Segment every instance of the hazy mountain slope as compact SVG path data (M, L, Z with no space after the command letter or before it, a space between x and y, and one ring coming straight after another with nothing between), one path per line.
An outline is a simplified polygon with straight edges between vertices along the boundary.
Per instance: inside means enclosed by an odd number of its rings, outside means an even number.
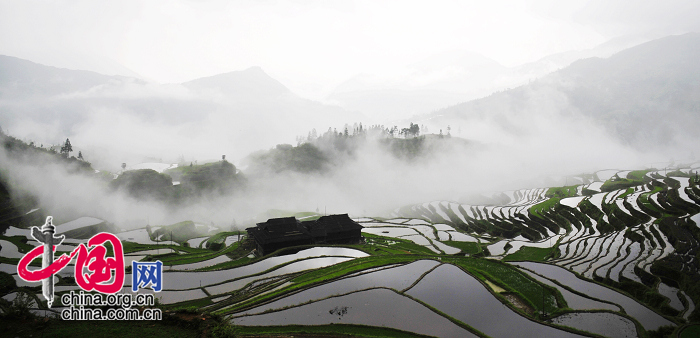
M476 53L464 51L457 51L438 54L401 69L385 70L386 74L360 74L342 83L328 96L328 100L350 110L355 110L384 119L395 119L417 114L424 114L456 104L483 97L497 91L522 85L565 67L580 59L594 57L608 57L615 53L646 41L643 37L624 36L612 40L590 49L570 51L550 55L539 60L514 67L506 67L491 59Z
M436 55L396 71L389 75L367 74L360 74L339 85L328 97L328 101L335 102L347 109L356 110L380 119L394 119L427 112L473 98L484 96L492 92L493 85L508 69L495 61L474 52L458 51Z
M120 78L99 74L94 72L64 69L42 65L30 61L8 56L0 55L0 98L6 99L11 98L15 98L33 97L47 95L54 95L88 89Z
M0 126L21 138L48 145L62 142L67 137L86 148L81 149L98 168L108 164L115 171L122 162L137 163L145 157L155 157L174 162L181 154L191 160L217 158L226 153L233 159L244 156L253 151L283 143L292 143L297 135L306 134L312 127L321 130L346 122L360 121L360 117L339 108L300 98L279 82L269 76L259 67L193 80L182 84L155 84L136 79L101 75L96 73L54 68L15 58L2 57L0 64Z
M533 80L566 67L579 60L593 57L606 58L616 53L649 41L652 39L639 36L620 36L590 49L568 51L547 56L536 61L528 63L512 68L510 76L521 81L524 79ZM512 85L520 85L513 82Z
M584 117L585 121L602 126L613 135L624 142L641 148L671 145L696 138L696 132L700 126L700 62L700 34L688 34L660 39L625 50L606 59L592 58L578 61L568 67L530 84L441 110L426 116L425 119L436 125L468 125L478 122L494 125L512 133L523 132L532 127L527 121L535 121L547 115ZM510 125L516 121L519 125Z
M252 67L242 71L236 71L197 79L183 83L185 87L202 90L218 90L223 94L241 99L251 100L259 98L271 98L278 97L285 94L291 94L290 90L278 81L270 77L259 67Z

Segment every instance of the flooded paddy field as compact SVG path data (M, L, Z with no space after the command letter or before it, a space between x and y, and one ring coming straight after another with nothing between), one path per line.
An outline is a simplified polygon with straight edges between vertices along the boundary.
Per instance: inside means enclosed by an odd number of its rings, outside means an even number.
M514 264L533 271L538 274L560 283L574 290L594 298L609 301L619 305L631 316L638 319L647 330L654 330L662 326L673 325L675 324L631 298L604 286L578 278L575 274L563 268L554 265L528 262L518 262Z
M356 291L373 288L385 288L392 289L399 292L410 287L425 273L439 265L438 262L430 260L423 260L400 266L372 272L362 273L309 289L259 307L240 313L236 313L235 316L255 314L267 311L284 308L304 303L310 301L326 298L332 295L341 294L347 294Z
M698 231L700 224L700 183L686 166L673 169L618 170L607 169L581 180L575 186L507 191L500 195L499 205L473 205L451 202L430 202L403 207L395 210L394 215L424 219L436 224L446 224L478 239L488 250L487 255L497 259L549 262L562 267L562 271L576 272L583 278L567 279L560 273L543 277L531 275L542 283L550 285L571 283L570 289L578 291L583 288L586 297L582 297L558 285L559 291L572 308L585 309L599 308L617 311L616 306L595 300L615 303L644 326L645 330L679 327L686 318L692 318L700 294L687 296L689 281L697 278ZM680 288L672 287L665 283L670 277L672 285L686 285ZM586 279L591 280L590 285L579 283ZM591 285L596 285L604 289L586 288ZM592 283L593 278L604 285Z
M526 270L522 270L533 278L546 285L557 288L560 293L561 293L569 308L579 310L586 310L605 309L615 311L619 311L620 307L616 305L593 299L573 292L568 289L557 284L552 280L541 276L531 271Z
M524 336L557 337L575 337L579 335L564 331L532 321L509 308L493 296L486 288L473 277L453 265L442 265L427 275L416 285L405 293L418 299L490 336L501 337L520 337ZM519 330L512 330L515 326Z
M373 289L326 299L308 304L275 312L235 318L231 320L233 324L246 326L257 325L318 325L336 323L347 323L388 327L432 336L447 337L477 337L476 335L432 311L419 303L388 289Z
M229 269L210 271L190 272L164 271L164 278L168 280L167 284L164 284L164 288L172 290L182 290L205 286L224 283L229 280L238 279L248 276L260 274L268 270L287 264L294 264L295 271L299 271L318 268L356 257L362 257L367 254L357 250L342 248L313 248L299 251L297 254L283 256L273 257L251 264ZM131 280L131 274L125 276L125 283L130 286ZM323 256L331 256L335 254L339 257L320 257Z
M259 258L248 236L234 231L221 233L216 227L192 222L193 235L183 238L153 235L164 226L126 230L115 234L126 244L124 292L131 292L131 261L163 261L163 291L154 293L166 309L194 308L222 316L233 324L249 326L352 324L383 326L416 333L444 337L486 336L497 337L539 336L544 337L586 336L591 333L609 337L632 337L649 335L654 330L671 332L696 321L695 306L700 299L684 277L697 274L698 239L697 235L700 188L690 177L666 177L657 171L602 171L590 181L575 186L514 190L498 195L503 205L471 205L448 201L433 201L399 208L387 217L353 217L363 228L361 241L356 244L303 246ZM10 276L15 286L38 294L33 311L46 311L39 284L21 280L16 272L16 261L37 244L26 229L10 227L0 239L0 271ZM73 262L56 277L56 293L80 290L73 280ZM105 221L84 217L62 225L77 231ZM68 251L85 240L69 238L57 249ZM634 185L614 189L609 187L625 183ZM10 302L17 292L5 297Z
M210 286L206 288L209 293L215 295L237 290L241 288L247 284L257 280L267 279L267 278L298 272L313 269L317 269L350 260L352 258L342 257L320 257L318 258L311 258L294 262L276 269L268 273L239 279L231 282Z
M620 315L604 312L583 312L581 313L572 313L561 315L550 320L551 323L559 325L567 326L608 337L615 338L631 338L638 337L638 335L634 322Z

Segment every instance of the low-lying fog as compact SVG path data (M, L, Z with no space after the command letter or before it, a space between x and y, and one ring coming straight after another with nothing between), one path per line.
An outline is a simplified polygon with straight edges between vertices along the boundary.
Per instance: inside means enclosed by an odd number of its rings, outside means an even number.
M382 136L370 136L352 154L332 163L329 170L321 173L303 173L284 171L277 173L250 172L243 159L252 149L266 151L278 142L296 143L291 135L307 135L310 129L286 124L284 119L269 119L258 125L237 128L243 118L237 112L214 109L190 121L165 118L165 113L150 115L128 110L123 98L111 107L84 108L87 119L79 122L67 133L74 147L74 156L79 149L95 169L119 172L122 161L134 166L139 160L149 163L148 157L170 163L212 160L225 153L248 179L247 189L226 195L212 194L178 207L171 207L158 202L138 200L121 192L112 192L103 181L69 173L64 166L46 160L40 165L18 162L0 151L0 162L14 188L28 191L38 196L42 207L51 213L73 217L87 215L105 219L125 228L174 222L191 219L227 227L235 219L239 225L271 209L380 216L406 204L436 200L471 201L480 193L531 187L542 187L565 184L565 176L609 168L643 168L646 163L687 157L690 152L674 146L650 154L623 144L602 127L571 110L561 96L551 93L531 93L542 96L536 105L531 102L527 112L502 119L481 119L467 125L451 126L452 138L436 139L444 145L411 160L398 158L379 144ZM43 140L57 140L60 134L48 124L24 119L4 130L11 135L36 135L38 139L24 138L39 144L38 134L27 131L47 131ZM216 102L193 97L192 91L178 87L182 92L174 100ZM447 126L428 126L430 134L447 133ZM147 102L158 99L157 94L140 92ZM342 132L345 121L339 121L331 126Z
M134 79L47 67L11 57L0 57L5 77L0 79L0 123L5 133L40 147L59 149L67 137L72 141L74 157L80 152L95 170L119 174L123 162L130 168L144 162L199 164L219 160L223 154L240 170L247 184L224 194L210 193L169 204L148 200L110 189L107 180L74 173L51 160L21 161L0 151L0 168L15 191L27 191L39 197L40 206L60 222L62 217L94 216L128 227L193 220L227 226L237 219L237 224L249 225L249 220L271 209L351 214L355 216L382 216L403 205L438 200L476 202L478 194L523 188L561 186L571 182L565 177L605 169L637 169L649 166L661 167L692 161L698 126L696 97L700 35L686 34L653 41L603 59L587 59L533 83L434 112L397 121L379 121L374 117L301 98L257 67L177 84L161 85ZM422 149L411 148L421 142L387 140L387 128L408 128L415 121L426 136ZM295 157L289 146L270 152L278 144L297 145L306 141L321 150L312 157ZM293 161L320 161L324 170L295 170ZM275 168L266 168L267 163L255 160L279 152ZM368 133L355 136L360 121ZM311 135L326 135L315 140Z

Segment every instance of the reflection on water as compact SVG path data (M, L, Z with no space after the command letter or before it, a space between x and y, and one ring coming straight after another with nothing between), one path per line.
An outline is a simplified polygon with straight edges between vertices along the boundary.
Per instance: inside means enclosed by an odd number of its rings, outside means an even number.
M476 279L455 266L446 264L440 266L426 276L415 286L405 293L418 299L490 336L497 337L580 337L581 336L532 321L516 313L498 300Z
M354 257L356 256L361 257L368 255L361 251L353 249L341 248L316 247L317 248L303 250L293 255L271 257L255 263L234 268L222 270L199 272L175 272L163 271L164 289L173 290L179 290L195 288L202 286L217 284L239 278L261 273L278 265L290 262L296 260L320 256L340 255ZM333 258L329 260L320 260L312 259L305 263L298 265L302 270L318 268L327 266L328 262L336 262L331 264L346 260L348 258ZM131 286L131 274L125 274L125 286Z
M230 261L230 259L225 255L220 255L210 259L194 263L170 266L170 269L177 270L193 270L202 268Z
M19 252L18 248L15 244L5 240L0 240L0 256L8 258L20 258L24 256L24 254Z
M387 289L373 289L327 299L313 303L276 312L231 319L234 325L319 325L336 323L357 324L388 327L438 337L477 337L470 332L414 301Z
M670 299L669 305L673 308L679 311L683 311L684 307L678 296L679 289L669 286L662 282L658 285L658 290L660 294Z
M615 311L620 311L619 307L615 305L602 302L578 295L556 284L550 280L542 277L530 271L523 269L520 270L525 273L544 284L557 288L565 300L569 308L573 309L582 310L605 309Z
M238 280L212 286L206 288L207 292L213 295L220 294L240 289L252 281L288 274L311 269L315 269L340 263L351 259L350 258L338 257L321 257L319 258L313 258L300 261L289 264L264 274L240 279Z
M370 272L359 275L341 279L336 281L318 286L286 297L281 299L252 309L236 315L260 313L272 309L279 309L314 300L322 299L334 295L340 295L349 293L354 291L378 287L383 287L401 291L411 286L425 272L439 264L438 262L430 260L421 260L402 266Z
M562 315L552 319L551 323L567 326L613 338L632 338L638 336L634 322L622 316L611 313L600 312L598 313L571 313Z
M625 311L629 315L635 318L643 325L646 330L655 330L662 326L671 325L675 326L675 324L667 320L658 314L642 305L633 299L606 287L590 282L581 279L571 272L558 266L547 264L528 262L514 262L513 264L526 268L546 277L557 281L569 287L582 293L598 299L602 299L621 305Z

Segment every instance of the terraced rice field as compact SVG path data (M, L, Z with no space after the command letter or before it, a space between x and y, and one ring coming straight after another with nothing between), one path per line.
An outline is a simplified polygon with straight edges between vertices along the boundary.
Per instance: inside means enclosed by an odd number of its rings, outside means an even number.
M394 212L394 216L420 218L431 222L448 224L477 238L485 239L485 234L495 235L494 240L486 240L488 255L495 259L524 259L545 260L569 270L583 277L626 290L649 304L654 304L668 316L689 316L688 311L694 311L694 305L700 295L694 286L700 281L696 259L700 205L700 188L694 174L698 167L694 164L675 170L657 171L604 170L595 173L594 181L566 188L530 189L511 191L501 194L508 202L501 205L472 205L441 201L403 207ZM696 296L685 297L679 292L692 289ZM530 247L544 249L538 252Z
M167 309L194 308L224 316L233 324L247 326L353 324L379 326L439 337L581 336L636 337L658 330L674 331L687 322L700 322L695 306L700 300L700 277L698 273L698 239L700 235L700 183L691 175L697 167L660 171L603 170L591 175L566 178L576 186L514 190L489 196L491 201L504 201L498 205L471 205L448 201L433 201L398 208L389 218L367 217L354 218L363 226L363 244L314 247L304 246L256 258L250 239L233 232L222 233L208 225L192 223L193 237L160 242L152 235L157 227L130 230L116 234L125 244L126 260L164 262L164 290L156 294ZM9 302L20 292L41 295L40 286L22 281L16 274L16 261L36 244L27 229L11 228L0 238L0 271L11 275L19 288L2 296ZM58 273L56 293L79 289L71 279L72 271ZM48 311L39 295L32 304L33 312L59 312L61 304ZM80 228L97 220L85 218L65 223ZM130 292L131 274L127 267L123 292ZM68 238L65 244L67 251L82 240Z

